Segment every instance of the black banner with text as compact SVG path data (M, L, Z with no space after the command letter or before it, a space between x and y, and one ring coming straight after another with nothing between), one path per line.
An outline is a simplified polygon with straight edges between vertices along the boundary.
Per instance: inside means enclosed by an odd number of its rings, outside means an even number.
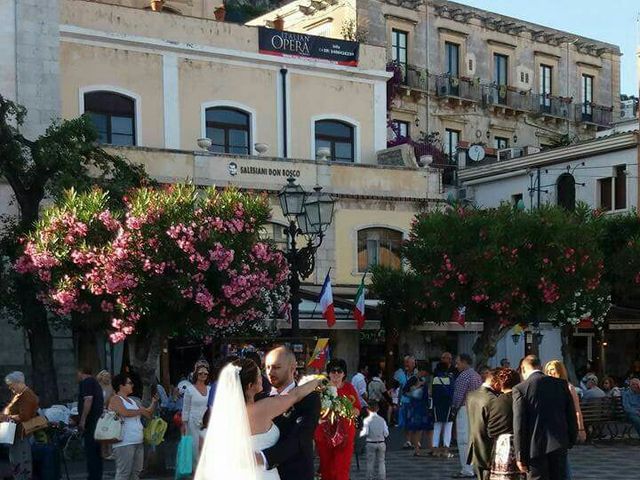
M358 66L359 43L355 42L328 38L259 27L259 53L280 56L290 56L323 60L347 66Z

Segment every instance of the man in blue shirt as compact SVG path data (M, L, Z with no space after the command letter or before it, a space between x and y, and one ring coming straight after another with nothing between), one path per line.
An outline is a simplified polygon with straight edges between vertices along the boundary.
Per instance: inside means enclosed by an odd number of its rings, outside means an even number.
M633 425L639 436L640 434L640 378L632 378L629 382L629 388L623 392L622 399L623 407L629 420Z

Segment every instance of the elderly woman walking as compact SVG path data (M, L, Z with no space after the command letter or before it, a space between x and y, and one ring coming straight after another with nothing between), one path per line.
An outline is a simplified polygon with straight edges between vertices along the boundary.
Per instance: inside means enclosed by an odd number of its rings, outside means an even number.
M14 443L9 447L9 458L13 474L14 480L30 480L32 477L32 463L31 448L28 437L24 432L22 424L36 417L39 404L39 400L35 393L25 385L25 377L22 372L16 371L9 374L5 377L5 382L13 395L11 402L9 403L0 417L0 421L14 421L17 425Z

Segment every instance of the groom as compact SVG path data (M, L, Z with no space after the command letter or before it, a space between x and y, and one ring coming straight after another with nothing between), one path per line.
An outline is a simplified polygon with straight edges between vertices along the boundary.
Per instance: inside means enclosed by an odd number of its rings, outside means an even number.
M319 420L320 412L320 398L318 393L314 392L296 404L288 411L274 420L280 431L280 439L275 445L261 452L265 469L277 468L280 476L281 480L314 480L313 435ZM294 378L296 367L296 359L294 353L286 347L282 346L270 351L266 357L266 372L270 382L273 386L270 392L264 392L268 395L285 395L296 386Z

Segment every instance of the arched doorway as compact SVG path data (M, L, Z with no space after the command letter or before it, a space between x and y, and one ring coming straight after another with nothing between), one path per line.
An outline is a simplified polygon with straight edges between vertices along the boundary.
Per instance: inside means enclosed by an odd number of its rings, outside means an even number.
M570 211L574 210L576 201L575 198L575 181L574 176L568 173L564 173L558 177L557 184L557 205L562 207Z

